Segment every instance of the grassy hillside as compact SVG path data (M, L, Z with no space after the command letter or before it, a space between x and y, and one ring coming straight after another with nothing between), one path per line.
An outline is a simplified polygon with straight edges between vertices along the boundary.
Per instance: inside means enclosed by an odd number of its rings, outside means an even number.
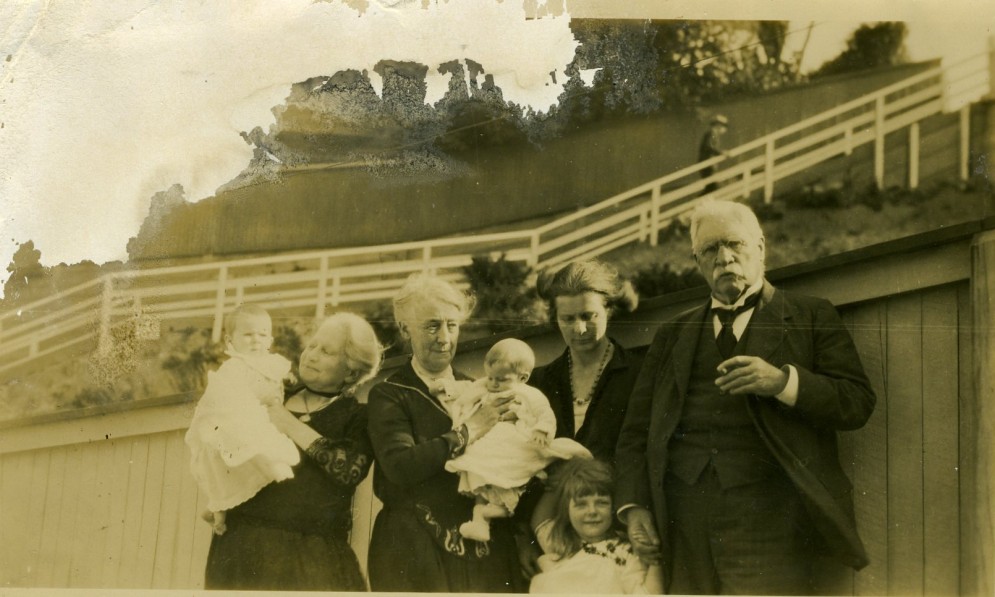
M851 197L853 204L845 206L806 207L796 204L804 201L804 193L795 194L792 208L785 199L779 199L768 209L759 208L767 242L767 269L770 270L965 222L979 219L995 214L995 196L987 181L979 180L969 185L960 185L949 182L937 182L917 193L893 191L872 197ZM690 240L685 228L675 228L662 236L657 247L642 244L623 247L604 257L615 264L624 275L634 276L654 265L667 265L676 272L695 267L690 251ZM821 199L817 191L810 194L810 204L833 199Z

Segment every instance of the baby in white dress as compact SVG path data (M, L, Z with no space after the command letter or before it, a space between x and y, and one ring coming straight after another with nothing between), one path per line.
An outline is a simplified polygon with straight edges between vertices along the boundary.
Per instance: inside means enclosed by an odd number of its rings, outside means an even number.
M191 453L191 468L193 475L208 498L209 513L204 515L218 535L225 533L225 511L247 500L268 484L293 477L292 466L299 464L300 454L294 442L275 427L270 420L266 406L283 402L283 381L290 376L290 361L269 351L273 341L271 318L265 310L255 305L245 305L237 308L225 318L225 323L228 360L215 372L210 372L205 392L198 403L185 439Z
M496 343L486 355L484 367L486 376L474 382L456 382L443 400L456 426L467 420L484 402L498 395L515 394L510 409L514 420L500 421L483 436L467 446L463 454L446 462L446 470L460 474L459 491L477 498L472 520L461 525L459 531L464 537L481 541L490 540L489 519L511 516L527 483L556 459L591 458L590 452L579 443L569 438L555 438L556 420L547 398L538 390L525 384L531 374L535 361L534 354L527 344L517 339L505 339Z

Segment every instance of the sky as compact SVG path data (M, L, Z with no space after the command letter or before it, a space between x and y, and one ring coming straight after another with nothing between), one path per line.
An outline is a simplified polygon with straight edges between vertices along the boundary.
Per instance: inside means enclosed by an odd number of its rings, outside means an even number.
M7 264L18 243L33 239L44 264L125 259L127 238L136 235L152 195L179 182L191 202L210 196L247 166L253 152L238 133L274 124L272 108L284 102L292 83L350 68L369 71L375 87L378 83L372 66L382 59L410 60L431 66L427 102L440 98L447 82L433 67L457 57L482 63L508 100L544 111L554 102L566 77L549 78L551 70L561 74L577 47L569 29L569 17L690 18L766 18L791 20L788 48L801 46L809 23L814 23L805 56L807 68L814 68L843 50L846 37L864 20L909 20L909 56L915 60L982 53L992 32L991 0L841 1L801 9L793 0L743 0L731 6L704 0L629 0L621 6L614 0L332 0L238 0L203 2L168 0L92 1L8 0L0 3L0 263Z

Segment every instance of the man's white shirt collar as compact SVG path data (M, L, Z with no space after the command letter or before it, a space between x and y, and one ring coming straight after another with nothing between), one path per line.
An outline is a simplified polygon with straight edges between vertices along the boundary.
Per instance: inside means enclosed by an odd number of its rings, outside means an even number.
M711 298L711 306L714 310L715 308L728 309L734 309L743 304L748 297L762 290L764 279L762 275L758 281L746 289L746 291L742 293L735 303L730 305L722 302L713 295Z

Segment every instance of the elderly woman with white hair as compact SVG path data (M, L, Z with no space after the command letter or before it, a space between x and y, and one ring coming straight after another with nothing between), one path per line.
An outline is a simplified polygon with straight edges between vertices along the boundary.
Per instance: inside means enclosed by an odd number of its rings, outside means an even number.
M369 552L369 577L373 591L410 592L524 592L526 588L519 564L512 520L501 519L492 524L490 541L482 542L464 538L458 531L460 524L471 518L475 500L458 493L459 476L444 469L447 461L462 454L468 444L487 433L509 409L511 396L484 405L464 423L456 426L437 395L444 391L446 380L469 379L452 368L461 326L471 311L472 299L444 280L430 276L412 276L394 298L394 315L403 338L410 342L413 358L392 376L372 388L369 395L369 430L375 453L374 490L384 505L375 522Z
M357 315L339 312L326 319L308 341L299 359L300 385L287 391L284 403L268 407L272 423L298 446L301 462L293 468L293 478L267 485L249 500L227 511L225 534L213 536L205 573L205 588L213 589L366 591L366 587L357 560L348 543L352 499L356 486L367 476L373 457L368 435L366 406L358 403L354 395L355 389L378 373L383 351L370 324Z

